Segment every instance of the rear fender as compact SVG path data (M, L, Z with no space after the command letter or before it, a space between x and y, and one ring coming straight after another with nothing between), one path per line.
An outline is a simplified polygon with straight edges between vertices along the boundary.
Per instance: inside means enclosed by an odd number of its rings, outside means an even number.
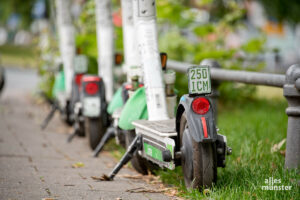
M101 117L105 125L108 123L107 104L105 97L105 89L103 80L99 76L93 75L84 75L83 79L82 77L82 81L81 98L83 103L84 99L89 97L98 98L100 102L100 110L98 115L92 117ZM91 82L93 82L97 84L99 89L97 93L92 95L89 95L85 90L86 85ZM84 109L84 104L83 107Z
M180 137L179 133L180 127L180 123L181 117L185 110L187 118L187 122L189 129L189 131L193 139L197 142L215 142L217 138L217 136L215 122L213 114L213 109L212 104L210 99L206 97L209 101L211 106L210 105L210 109L206 114L202 115L195 113L192 109L192 104L193 100L198 97L190 97L187 95L185 95L181 97L177 110L176 121L176 128L178 140L176 141L180 141ZM206 132L205 129L205 124L206 126Z

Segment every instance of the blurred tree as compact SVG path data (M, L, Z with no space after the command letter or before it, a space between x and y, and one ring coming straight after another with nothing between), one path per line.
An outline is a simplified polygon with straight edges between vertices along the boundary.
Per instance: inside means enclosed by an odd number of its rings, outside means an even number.
M246 12L244 5L241 1L229 0L225 1L221 0L197 0L185 1L159 0L157 3L157 11L159 26L159 45L161 50L167 52L170 58L195 63L199 63L206 58L212 58L220 62L223 68L235 69L258 70L264 67L264 63L256 58L265 51L264 47L265 39L262 34L261 37L242 40L239 32L245 28L245 16ZM241 84L229 83L223 83L220 88L222 99L235 100L239 97L243 99L251 97L254 93L256 87ZM179 90L179 96L187 91L186 78L182 75L178 75L176 86Z
M267 0L259 0L259 2L261 2L264 7L266 12L269 17L274 19L274 18L280 22L286 21L294 25L298 24L300 21L300 11L299 13L300 7L300 1L298 0L271 0L273 1Z
M32 17L31 12L35 2L37 1L35 0L1 0L0 3L0 23L1 25L5 25L12 13L15 13L19 15L21 20L21 22L20 27L24 29L28 28L32 20Z

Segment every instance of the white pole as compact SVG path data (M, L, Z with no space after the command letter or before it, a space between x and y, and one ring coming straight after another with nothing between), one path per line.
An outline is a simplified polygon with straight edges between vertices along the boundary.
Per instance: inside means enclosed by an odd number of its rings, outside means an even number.
M165 90L162 75L162 70L159 51L158 48L158 43L156 21L156 9L155 0L133 0L134 18L136 29L138 36L138 44L141 60L142 67L144 75L144 82L146 90L147 100L147 106L148 110L149 120L163 120L168 119Z
M75 53L75 40L74 36L75 34L75 30L73 26L72 21L70 10L71 6L70 7L71 1L69 0L56 0L57 22L58 31L59 35L59 43L60 53L62 60L64 68L65 77L66 97L69 98L71 94L72 81L73 73L74 73L73 66L74 59Z
M96 15L97 35L98 57L98 75L102 77L104 81L106 94L106 100L109 101L112 99L113 93L113 76L114 54L114 38L113 33L114 33L113 29L111 5L111 0L95 0L96 6Z
M133 9L132 0L123 0L121 1L122 11L122 19L123 37L124 53L124 57L123 72L127 74L127 81L130 82L131 80L131 76L140 75L141 77L140 70L140 62L138 50L138 46L137 44L135 31L133 17ZM131 70L134 68L136 70Z

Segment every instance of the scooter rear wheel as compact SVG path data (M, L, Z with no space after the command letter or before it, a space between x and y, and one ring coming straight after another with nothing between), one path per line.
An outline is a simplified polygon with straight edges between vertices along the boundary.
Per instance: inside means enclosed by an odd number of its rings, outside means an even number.
M204 188L211 187L214 181L216 181L217 175L216 149L216 148L214 143L204 143L196 142L193 138L189 132L188 126L187 124L186 113L184 112L181 118L180 123L180 146L182 154L181 159L182 170L183 170L185 184L187 188L190 188L202 190Z
M92 118L86 117L85 120L85 132L87 136L88 134L88 138L91 149L93 149L94 150L100 142L106 130L106 129L103 124L103 122L101 118Z

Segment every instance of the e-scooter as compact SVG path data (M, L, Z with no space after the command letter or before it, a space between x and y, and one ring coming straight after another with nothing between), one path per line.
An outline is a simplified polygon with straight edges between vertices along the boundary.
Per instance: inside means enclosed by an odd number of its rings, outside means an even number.
M73 70L73 64L75 53L75 49L74 28L72 24L70 9L70 0L56 0L57 18L57 23L59 39L60 56L62 61L59 65L59 69L57 74L55 76L55 81L53 91L54 100L50 99L44 94L42 94L46 99L48 103L52 104L52 109L44 121L41 126L43 130L47 125L53 116L56 110L60 111L62 119L69 125L74 124L70 117L71 112L70 107L70 100L72 84Z
M115 136L117 144L121 144L122 146L126 146L125 137L125 133L118 127L118 123L123 107L131 95L137 89L142 86L142 79L140 65L138 57L137 43L135 41L135 33L133 21L132 4L131 0L121 0L122 8L122 14L123 34L124 56L123 73L125 73L127 77L127 81L117 90L109 104L107 111L112 117L112 122L110 126L107 130L102 139L94 151L95 158L100 152L107 141Z
M226 137L217 133L212 104L209 98L211 91L210 71L208 66L203 65L190 67L187 72L189 79L189 93L181 97L177 110L175 118L169 118L167 113L166 96L163 84L157 44L155 8L155 0L141 1L143 0L134 0L134 14L137 20L137 27L138 39L144 73L144 80L147 96L148 120L138 120L131 123L135 126L135 131L136 135L132 142L127 149L126 153L108 176L102 176L107 180L112 180L119 170L130 160L137 154L148 162L164 168L174 169L178 165L182 166L185 184L189 188L196 188L201 189L205 187L210 187L217 177L217 167L225 167L225 156L231 153L231 149L227 146Z

